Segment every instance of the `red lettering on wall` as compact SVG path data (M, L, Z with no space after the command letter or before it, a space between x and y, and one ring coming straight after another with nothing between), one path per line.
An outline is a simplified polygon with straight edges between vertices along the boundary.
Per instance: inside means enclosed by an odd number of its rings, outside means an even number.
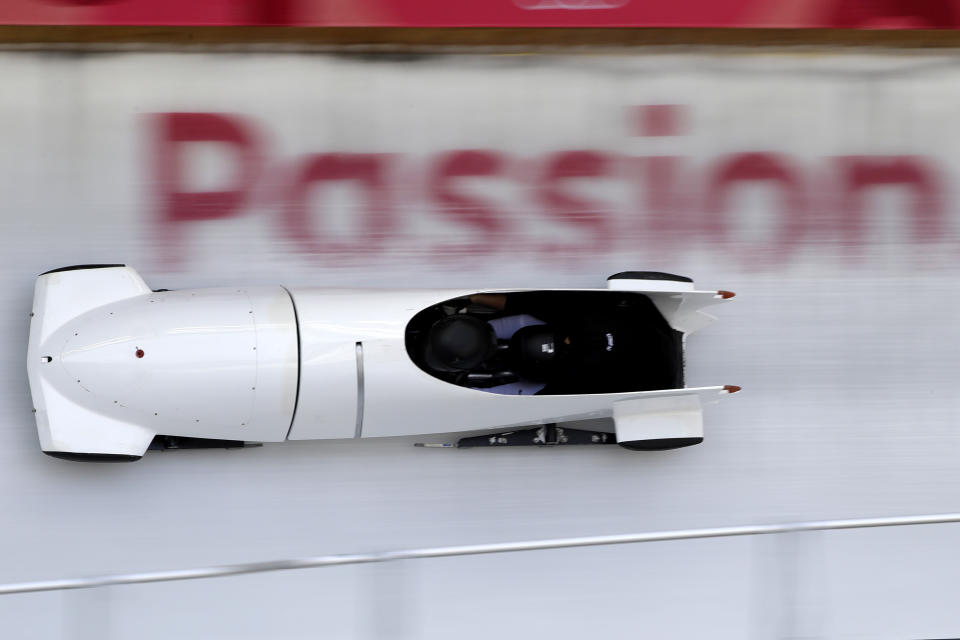
M735 153L720 159L713 170L707 193L706 207L707 217L700 226L706 236L716 239L728 237L728 191L739 183L761 181L775 184L780 187L782 208L777 218L781 221L777 237L772 244L770 255L782 259L788 248L802 240L806 232L806 203L803 184L799 173L793 169L788 159L782 155L768 152Z
M573 244L561 246L548 244L544 248L549 251L559 250L565 253L603 252L611 249L611 232L608 216L603 210L603 204L572 194L566 184L570 178L581 178L600 177L608 175L612 161L608 155L597 151L564 151L547 157L546 166L539 184L539 198L552 218L578 227L585 234L583 240Z
M260 163L259 149L250 127L238 116L215 113L190 113L174 112L154 115L153 182L156 189L156 203L159 243L166 248L162 260L169 263L179 262L181 245L178 233L184 222L220 219L238 214L256 177ZM204 192L192 192L185 189L184 152L186 145L199 142L225 144L232 152L235 168L233 179L219 190Z
M300 243L308 251L314 253L351 253L375 250L393 230L393 216L386 179L390 154L379 154L328 153L308 156L300 165L285 199L284 210L284 226L288 237ZM315 230L314 220L324 218L323 211L319 216L309 210L307 199L311 187L338 181L353 181L359 186L363 194L362 205L353 209L358 219L354 225L356 241L332 240L324 232Z
M462 150L445 153L439 157L432 171L430 189L434 199L440 206L440 211L449 218L468 227L479 235L478 242L444 246L440 250L444 252L492 253L505 242L510 228L505 218L486 200L461 193L455 188L457 179L463 177L492 177L501 175L506 163L504 155L496 151L484 150Z
M279 155L265 163L257 126L240 116L218 113L164 113L151 118L153 184L156 189L155 209L165 261L177 261L182 244L168 241L183 230L207 228L192 222L232 219L249 209L262 214L275 232L295 242L299 250L312 256L357 254L369 259L371 252L409 251L408 238L425 223L447 223L437 236L442 244L422 248L431 256L549 253L559 260L614 251L641 251L645 257L668 263L702 238L720 251L735 246L754 265L762 265L766 255L785 260L797 245L834 239L851 248L868 241L868 231L878 222L871 218L872 189L891 187L910 199L902 213L909 231L903 243L940 241L947 223L949 194L932 158L908 155L876 156L855 155L819 158L801 166L789 154L749 151L721 156L698 169L703 158L656 154L673 148L650 137L685 135L684 107L673 105L648 105L631 110L630 131L645 137L631 141L652 155L626 156L591 150L564 150L521 156L498 150L472 149L446 151L426 158L380 153L314 153L290 161ZM778 199L769 212L757 212L775 221L774 237L762 246L741 247L753 230L734 224L734 192L759 185L771 186ZM211 143L218 146L232 169L218 184L191 188L191 152ZM625 212L589 192L590 187L612 179L632 182L631 208ZM352 201L336 210L328 204L310 207L313 192L328 193L335 184L349 184ZM506 182L522 193L507 213L488 190ZM423 203L428 205L398 218L398 203ZM341 212L349 214L347 232L334 228Z
M686 108L682 105L664 104L656 105L641 105L634 108L636 133L641 136L669 136L682 135L686 128Z
M639 165L641 178L639 183L642 191L640 198L640 208L644 214L642 221L630 225L630 229L637 229L652 240L651 244L655 250L666 249L683 233L690 231L690 205L693 198L691 193L693 186L688 182L681 182L682 178L681 171L684 159L676 156L654 156L634 159Z
M155 182L159 191L160 217L165 222L179 222L225 218L236 214L240 209L259 170L260 155L252 130L237 116L215 113L165 113L156 115ZM184 190L183 151L185 145L198 142L212 142L229 145L237 162L233 180L222 189L208 192L190 192Z
M901 185L910 190L912 197L912 227L915 241L933 241L940 237L943 215L941 190L935 171L923 158L915 156L842 156L835 158L840 169L841 185L840 215L835 220L847 242L863 242L865 228L865 192L872 187L887 185Z
M649 241L655 255L672 249L671 245L690 229L688 217L692 197L690 184L680 184L680 170L683 159L676 156L657 155L635 158L631 166L639 166L641 194L639 204L644 216L637 216L627 227ZM658 137L679 136L687 132L687 109L685 105L667 104L652 104L633 107L632 129L636 135L646 137Z

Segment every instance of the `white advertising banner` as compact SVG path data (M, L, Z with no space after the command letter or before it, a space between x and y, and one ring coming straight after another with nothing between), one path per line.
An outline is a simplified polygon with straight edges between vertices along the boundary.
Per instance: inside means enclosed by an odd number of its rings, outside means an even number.
M957 68L953 57L814 55L449 56L405 59L297 54L68 54L0 53L5 88L0 97L0 181L7 232L36 239L52 266L96 256L135 260L152 271L311 274L326 268L363 280L461 272L490 277L516 272L548 279L610 268L700 269L721 263L733 269L775 271L809 265L857 268L895 259L933 268L954 261L959 209L952 183L960 171Z

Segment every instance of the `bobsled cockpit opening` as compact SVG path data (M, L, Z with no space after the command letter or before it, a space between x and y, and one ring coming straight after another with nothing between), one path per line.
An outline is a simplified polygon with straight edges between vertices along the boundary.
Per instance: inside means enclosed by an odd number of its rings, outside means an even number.
M618 393L683 387L682 334L672 329L647 295L629 291L520 291L500 293L480 293L448 300L419 311L406 326L406 348L409 356L421 370L446 382L483 391L514 395L529 395Z

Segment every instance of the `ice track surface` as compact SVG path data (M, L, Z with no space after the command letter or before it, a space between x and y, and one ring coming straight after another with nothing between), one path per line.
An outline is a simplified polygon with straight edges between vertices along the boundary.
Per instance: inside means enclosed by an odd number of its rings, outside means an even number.
M745 392L708 410L705 444L683 451L641 454L614 447L488 450L424 450L411 446L417 438L282 444L247 450L156 452L130 465L85 465L48 459L37 448L23 363L32 277L47 265L37 260L34 267L5 268L3 334L2 513L3 581L181 567L329 553L798 520L956 511L953 487L960 478L955 383L960 305L951 295L953 273L818 278L814 273L751 277L729 270L703 268L698 281L738 291L737 301L720 309L721 320L689 340L688 384L738 383ZM199 582L110 588L102 591L10 596L0 599L0 619L21 638L73 638L104 623L116 637L161 638L453 637L525 636L686 637L705 634L730 638L801 634L826 637L935 636L957 629L950 586L960 565L955 524L923 528L807 534L775 538L655 543L632 547L568 550L327 569ZM571 284L587 286L591 279L582 274Z

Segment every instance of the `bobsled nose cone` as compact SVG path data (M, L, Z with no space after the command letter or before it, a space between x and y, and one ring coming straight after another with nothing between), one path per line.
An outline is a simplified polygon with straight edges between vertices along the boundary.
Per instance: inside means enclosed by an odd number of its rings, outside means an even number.
M147 369L151 368L143 345L139 344L134 337L126 337L86 340L79 336L74 336L65 346L59 358L72 379L88 390L113 396L127 392L132 392L146 383Z

